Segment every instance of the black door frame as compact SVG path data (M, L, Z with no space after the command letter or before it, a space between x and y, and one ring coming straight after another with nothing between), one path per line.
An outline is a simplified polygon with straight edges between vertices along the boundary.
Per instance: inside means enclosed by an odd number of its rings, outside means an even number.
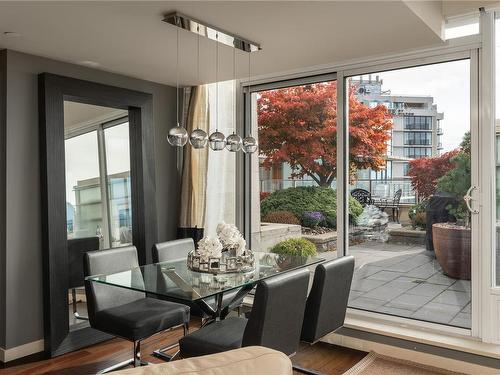
M65 353L111 338L112 337L89 327L69 332L68 299L68 267L65 186L64 100L106 107L128 110L129 121L132 200L132 223L133 243L137 247L140 264L151 263L151 247L157 240L157 229L153 117L152 113L153 99L151 94L101 84L42 72L38 78L38 85L41 175L42 213L43 284L44 312L44 345L46 355L52 357Z

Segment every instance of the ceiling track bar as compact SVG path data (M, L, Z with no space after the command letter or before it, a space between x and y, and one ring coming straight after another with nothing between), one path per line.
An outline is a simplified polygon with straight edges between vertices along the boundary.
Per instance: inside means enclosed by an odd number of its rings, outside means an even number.
M237 49L247 52L255 52L262 49L260 45L236 35L207 24L180 13L175 12L165 15L163 21L170 24L192 32Z

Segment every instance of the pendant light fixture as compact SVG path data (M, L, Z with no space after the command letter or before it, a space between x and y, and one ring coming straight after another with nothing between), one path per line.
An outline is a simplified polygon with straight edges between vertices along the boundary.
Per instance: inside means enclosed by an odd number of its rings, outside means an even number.
M176 103L176 126L170 129L168 135L168 141L172 146L183 147L189 141L193 148L198 149L205 148L208 142L210 148L215 151L219 151L225 148L231 152L236 152L242 149L246 153L252 153L256 151L258 147L257 141L250 134L242 140L240 136L236 133L237 123L236 116L233 117L233 133L226 138L224 134L218 130L219 124L219 43L222 43L233 48L233 82L236 82L236 57L235 50L238 49L249 54L249 84L250 82L250 54L261 50L261 46L254 42L242 38L236 35L201 22L183 14L174 12L165 16L163 21L177 27L177 52L176 71L177 77L176 94L177 98ZM190 135L181 125L179 119L179 28L192 32L197 32L197 56L198 84L200 84L200 35L215 41L216 45L216 102L215 131L207 137L207 132L198 126ZM235 108L236 101L235 98L236 93L233 91L233 108Z
M200 149L204 148L207 144L208 140L208 136L206 132L198 127L191 134L189 140L191 145L196 149ZM200 32L199 25L197 25L197 79L198 83L197 90L201 87L199 85L200 81Z
M219 119L219 84L218 80L219 60L219 49L218 32L216 35L216 42L215 40L216 46L216 131L210 135L209 140L209 145L212 150L217 151L223 150L226 145L226 140L224 134L218 131Z
M251 154L258 150L258 144L256 139L250 135L252 134L250 132L249 135L242 140L242 148L243 152L247 154ZM250 82L251 78L251 62L250 58L251 54L249 52L248 57L248 94L251 98ZM249 126L251 127L251 123Z
M235 113L235 93L234 91L232 96L233 112L233 133L227 137L226 148L228 150L231 152L236 152L240 150L242 146L242 140L240 136L235 133L236 128ZM235 53L236 51L233 47L233 89L236 78L235 69Z
M179 29L177 29L176 40L177 47L176 66L176 126L171 128L168 134L167 139L170 145L178 147L182 147L187 144L188 138L188 133L184 127L180 126L179 117Z

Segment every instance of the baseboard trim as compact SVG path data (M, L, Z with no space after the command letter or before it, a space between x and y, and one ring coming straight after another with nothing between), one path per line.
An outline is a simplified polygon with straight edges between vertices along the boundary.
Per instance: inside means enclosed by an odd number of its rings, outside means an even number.
M498 368L488 367L469 362L454 359L417 350L416 346L415 350L403 348L397 346L385 344L378 342L354 337L336 333L333 333L326 336L322 341L332 344L368 352L373 352L390 357L409 361L429 366L443 369L460 373L475 375L479 374L484 375L498 375L499 371Z
M44 340L43 339L35 341L15 347L7 349L3 348L0 348L0 361L6 364L11 361L44 351Z

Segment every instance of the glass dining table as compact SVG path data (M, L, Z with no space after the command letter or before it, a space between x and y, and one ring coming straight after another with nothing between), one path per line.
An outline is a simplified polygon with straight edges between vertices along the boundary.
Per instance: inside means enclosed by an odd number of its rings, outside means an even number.
M144 292L151 296L191 304L195 304L209 317L208 321L218 320L222 319L241 302L242 298L248 294L259 281L287 272L298 269L313 266L325 260L319 257L302 257L262 252L254 252L255 260L255 270L243 273L233 273L215 274L192 271L187 267L187 258L146 265L116 273L88 276L86 280L111 286ZM234 297L223 303L223 295L232 290Z

